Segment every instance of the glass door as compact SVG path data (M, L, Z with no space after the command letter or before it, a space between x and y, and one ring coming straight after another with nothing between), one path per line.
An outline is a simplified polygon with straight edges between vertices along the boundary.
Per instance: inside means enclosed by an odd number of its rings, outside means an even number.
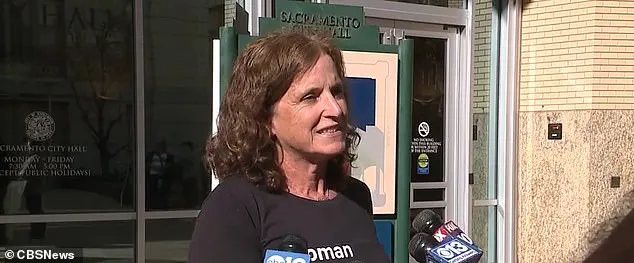
M468 226L460 212L466 204L469 196L460 190L464 180L458 164L462 160L458 154L460 146L469 143L461 141L459 125L460 113L460 95L458 64L458 32L456 28L448 28L444 26L427 24L395 21L395 42L404 39L414 39L414 56L412 102L411 161L410 214L412 219L423 209L432 209L446 220L453 220L461 226Z
M383 43L396 44L402 39L414 39L414 52L412 104L412 120L411 165L410 172L411 176L410 199L411 219L424 208L434 210L446 220L453 220L461 226L468 226L468 187L468 164L469 132L463 128L460 120L469 120L468 112L469 100L463 97L459 81L460 74L458 54L458 29L441 25L377 19L371 19L367 22L381 27ZM413 229L410 234L414 234Z

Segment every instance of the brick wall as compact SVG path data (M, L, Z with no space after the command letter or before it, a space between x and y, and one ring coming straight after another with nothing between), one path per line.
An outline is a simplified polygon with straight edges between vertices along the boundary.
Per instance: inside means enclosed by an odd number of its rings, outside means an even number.
M233 22L236 17L236 10L237 0L224 0L225 13L224 14L225 22L225 26L232 26Z
M597 108L606 109L634 109L634 1L626 0L619 1L596 1L595 14L594 52L592 102Z
M490 55L491 43L492 0L476 0L474 8L474 21L473 25L474 29L474 80L473 103L473 113L487 113L489 106L490 73L490 63L491 59Z
M447 7L452 8L465 8L465 0L448 0Z
M572 110L577 109L634 109L634 26L634 1L622 0L607 1L551 0L532 0L525 1L522 21L520 111Z

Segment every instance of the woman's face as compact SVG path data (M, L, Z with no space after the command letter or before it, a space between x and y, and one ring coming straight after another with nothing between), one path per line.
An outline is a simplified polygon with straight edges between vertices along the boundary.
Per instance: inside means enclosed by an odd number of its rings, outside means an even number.
M345 148L345 116L347 112L347 107L344 96L342 81L338 76L334 62L329 55L322 55L314 66L305 75L298 77L274 107L271 123L273 132L280 144L285 158L295 158L308 159L312 161L323 161L343 152Z

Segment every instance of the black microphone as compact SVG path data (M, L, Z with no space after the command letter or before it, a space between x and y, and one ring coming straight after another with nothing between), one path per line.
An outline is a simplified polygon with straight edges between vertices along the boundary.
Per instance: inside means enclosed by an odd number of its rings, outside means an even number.
M292 252L306 254L308 253L307 242L306 240L299 236L291 234L289 234L283 238L279 248L282 251Z
M432 261L428 261L428 255L433 248L440 244L432 236L426 233L420 232L415 234L409 242L408 247L409 254L419 263L426 263Z
M442 222L441 217L430 210L425 210L418 214L412 224L413 228L433 239L436 243L431 249L423 250L422 245L417 250L415 244L410 246L410 253L413 257L417 256L422 259L421 255L425 252L426 260L420 262L451 263L473 263L478 262L484 252L474 243L472 239L457 226L452 220L445 223Z
M443 221L441 217L433 211L428 209L425 209L418 213L412 222L412 227L416 233L425 233L429 235L433 235L435 231L443 225Z
M410 240L408 247L409 254L418 262L424 263L429 262L427 259L429 251L440 243L431 236L443 223L442 218L432 210L426 209L417 214L412 222L412 228L416 233Z

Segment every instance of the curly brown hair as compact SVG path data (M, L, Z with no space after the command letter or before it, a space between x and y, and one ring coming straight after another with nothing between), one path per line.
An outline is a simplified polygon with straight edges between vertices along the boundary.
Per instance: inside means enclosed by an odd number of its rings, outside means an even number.
M344 83L344 98L348 104L347 92L345 86L345 67L340 49L335 46L330 35L323 31L302 29L284 28L256 39L245 48L236 59L229 82L229 86L222 100L218 121L218 132L209 136L204 157L209 169L221 180L233 175L244 176L253 184L270 192L288 192L285 174L279 165L276 142L271 130L271 120L275 104L282 98L293 82L311 69L323 54L330 55L335 65L338 76ZM359 141L359 135L346 119L347 123L345 149L341 154L329 161L325 180L328 187L337 190L341 190L345 178L344 165L352 163L356 158L354 151Z

